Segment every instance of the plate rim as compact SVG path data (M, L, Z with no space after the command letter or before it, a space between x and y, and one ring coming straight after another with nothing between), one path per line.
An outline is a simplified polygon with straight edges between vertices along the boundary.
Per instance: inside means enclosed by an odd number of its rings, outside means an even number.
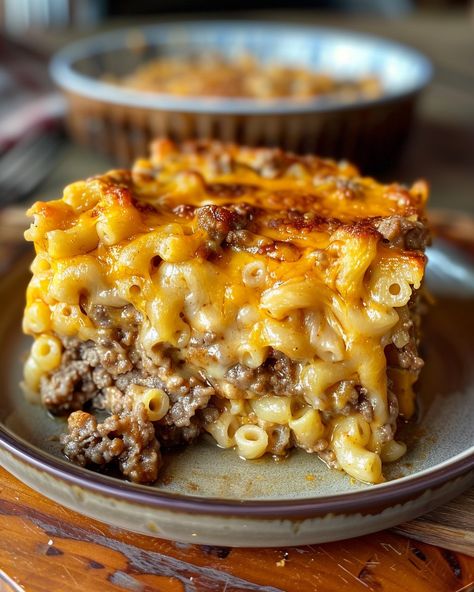
M374 514L389 506L413 499L428 489L433 489L443 485L474 470L474 445L456 456L417 474L411 475L358 491L303 499L259 500L245 500L241 501L222 498L199 497L176 493L158 491L153 488L124 481L78 466L41 450L15 435L0 422L0 446L18 460L70 485L77 486L99 495L115 498L121 501L160 510L198 514L257 518L305 518L318 516L356 513L363 514Z

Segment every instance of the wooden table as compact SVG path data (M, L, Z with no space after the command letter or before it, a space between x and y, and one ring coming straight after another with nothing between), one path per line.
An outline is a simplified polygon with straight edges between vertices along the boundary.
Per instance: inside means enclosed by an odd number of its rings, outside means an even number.
M0 469L0 591L24 589L29 592L96 591L105 592L109 590L180 592L294 591L309 592L457 592L474 590L474 559L457 551L431 545L388 531L342 542L289 549L237 549L202 547L173 543L112 528L65 509L34 492ZM350 27L392 37L419 47L433 58L438 71L434 84L424 99L418 123L401 161L388 175L408 182L420 174L432 182L432 202L434 206L474 212L474 29L467 19L458 14L410 19L406 21L335 20L308 13L303 20ZM472 507L474 496L472 492L449 513L439 512L404 527L411 535L456 549L463 548L462 529L472 515L469 510L461 516L462 509ZM39 198L56 197L65 183L106 168L110 162L69 144L64 150L57 169L38 192ZM15 240L16 214L0 214L0 257L10 251L9 240ZM442 215L438 219L446 222L445 232L453 233L468 244L474 239L473 225ZM49 36L43 43L59 44L59 37ZM298 15L284 19L298 20Z
M0 468L0 577L2 572L29 592L101 592L120 590L138 592L234 592L248 591L275 592L281 591L302 592L456 592L472 590L469 586L474 580L474 559L386 531L376 534L336 543L283 549L233 549L179 544L132 533L105 525L59 506L28 488Z

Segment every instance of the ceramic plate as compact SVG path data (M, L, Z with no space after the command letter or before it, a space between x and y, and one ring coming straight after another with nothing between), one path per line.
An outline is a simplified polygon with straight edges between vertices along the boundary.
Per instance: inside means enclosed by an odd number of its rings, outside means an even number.
M474 439L474 368L472 362L474 347L474 268L471 259L447 243L440 241L430 250L427 283L437 301L424 323L424 357L427 362L420 381L419 419L405 431L410 450L403 459L387 468L388 482L373 486L356 483L346 475L328 469L313 455L294 451L286 461L276 462L270 459L243 461L232 451L220 450L204 437L199 444L167 456L158 484L151 486L136 485L72 465L62 457L56 436L64 427L63 420L54 419L42 409L26 403L18 385L29 340L21 335L20 326L24 290L28 277L26 260L0 284L0 344L3 386L0 414L0 463L28 485L61 504L102 521L132 530L184 542L236 546L282 546L330 541L373 532L413 518L445 502L474 483Z

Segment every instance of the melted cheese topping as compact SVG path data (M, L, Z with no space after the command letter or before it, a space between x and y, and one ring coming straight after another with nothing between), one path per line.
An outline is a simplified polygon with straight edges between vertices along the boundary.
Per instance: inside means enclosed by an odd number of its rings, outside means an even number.
M382 86L379 80L372 76L361 77L356 79L336 79L322 72L276 64L263 64L250 55L244 55L230 60L221 55L211 55L207 53L203 56L183 57L160 57L143 64L130 74L118 80L113 76L106 76L107 82L117 83L131 89L145 92L164 93L181 96L244 97L268 100L279 98L290 98L300 101L328 95L334 99L348 99L354 101L361 97L375 98L381 95Z

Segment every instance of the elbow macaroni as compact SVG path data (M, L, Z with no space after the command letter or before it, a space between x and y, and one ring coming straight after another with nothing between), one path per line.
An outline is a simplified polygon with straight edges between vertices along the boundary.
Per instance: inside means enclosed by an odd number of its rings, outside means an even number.
M132 392L136 405L143 404L147 416L149 421L153 422L161 420L165 416L169 409L170 405L169 397L162 389L154 388L146 388L133 385Z
M235 416L228 412L223 412L215 422L205 425L205 430L212 435L218 445L222 448L229 448L235 445L235 436L236 432L239 427L239 422Z
M246 459L255 459L264 455L268 446L268 436L264 429L256 425L247 424L238 428L235 433L235 439L238 452L240 456Z
M31 350L31 357L39 368L45 372L48 372L59 366L61 359L62 347L60 341L56 338L46 334L43 334L36 339Z
M259 397L250 401L250 404L253 410L259 419L269 422L286 425L290 420L292 416L292 401L291 397L277 396L266 395L268 396Z
M322 422L319 411L311 408L305 407L292 416L288 423L289 427L293 433L298 444L303 447L309 449L315 446L320 439L322 439L325 433L325 428Z
M348 474L357 479L369 483L378 483L382 481L382 466L380 456L366 448L370 440L371 432L368 422L356 416L352 416L339 421L334 431L332 441L334 451L337 459L340 465Z

